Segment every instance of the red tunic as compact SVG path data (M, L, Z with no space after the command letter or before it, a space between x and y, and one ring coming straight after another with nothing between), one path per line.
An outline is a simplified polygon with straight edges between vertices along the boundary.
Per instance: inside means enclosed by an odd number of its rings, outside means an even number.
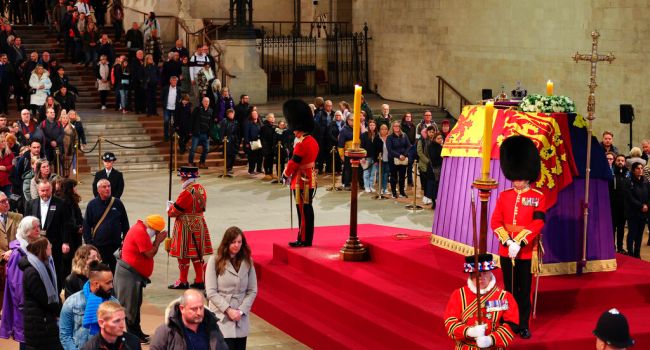
M294 147L293 155L287 164L283 174L287 177L291 177L291 189L296 189L296 185L299 189L303 189L306 185L310 189L316 188L316 177L314 173L315 162L319 153L319 147L317 141L310 135L304 135Z
M500 192L491 220L491 228L501 243L499 247L499 255L503 257L508 257L508 248L505 244L510 238L522 246L517 258L519 259L528 260L532 259L533 252L537 244L537 239L544 225L544 214L546 210L545 200L543 193L533 188L529 188L519 191L513 188Z
M203 186L197 183L192 183L187 186L179 195L177 199L174 203L168 210L168 215L176 218L173 229L170 256L180 258L195 258L204 257L213 253L210 237L204 215L207 199L207 194Z
M489 349L504 349L508 347L514 338L515 334L510 326L519 324L519 314L517 304L512 294L495 286L487 293L481 296L482 316L482 322L487 325L485 335L491 337L494 345ZM476 294L466 286L454 291L451 296L447 305L444 317L444 323L448 336L455 341L454 349L459 350L479 349L476 345L475 339L466 335L467 328L477 324L477 315Z

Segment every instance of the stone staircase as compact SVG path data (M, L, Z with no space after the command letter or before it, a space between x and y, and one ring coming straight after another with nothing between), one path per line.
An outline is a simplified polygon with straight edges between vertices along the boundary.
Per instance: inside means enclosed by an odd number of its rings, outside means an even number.
M81 66L69 61L64 58L65 47L63 43L57 44L55 31L49 30L47 26L28 26L18 25L13 28L19 36L23 38L24 45L28 53L35 50L41 53L46 50L52 54L65 69L66 74L69 76L71 84L79 90L79 94L76 105L77 109L97 109L100 105L99 93L95 86L96 79L93 68ZM128 52L126 47L122 45L114 46L116 55L127 54ZM102 33L108 34L110 39L114 39L112 26L106 26ZM108 103L112 107L115 102L114 94L109 92Z

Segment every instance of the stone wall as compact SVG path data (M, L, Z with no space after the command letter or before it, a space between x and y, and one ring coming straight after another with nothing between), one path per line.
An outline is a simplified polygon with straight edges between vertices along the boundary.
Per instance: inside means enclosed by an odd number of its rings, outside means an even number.
M371 83L383 97L403 101L433 104L437 103L437 87L436 74L442 76L470 100L480 100L482 88L491 88L496 95L503 84L509 92L519 80L531 93L544 93L546 79L554 80L556 94L567 95L575 99L580 113L585 114L590 67L588 63L575 63L570 57L577 51L586 53L591 51L590 33L594 28L600 30L599 52L604 53L614 52L616 59L613 64L598 63L597 118L594 124L594 133L599 134L606 129L615 132L615 142L622 151L627 151L629 126L619 124L619 105L628 103L634 105L636 117L634 142L637 146L642 138L650 138L649 108L644 98L650 94L649 74L645 66L650 54L650 1L581 0L567 1L554 0L538 1L407 0L395 1L353 0L353 22L356 30L360 30L364 22L368 22L371 37Z

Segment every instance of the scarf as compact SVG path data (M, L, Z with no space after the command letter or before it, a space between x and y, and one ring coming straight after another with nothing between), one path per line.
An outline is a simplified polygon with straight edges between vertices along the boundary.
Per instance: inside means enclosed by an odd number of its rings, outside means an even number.
M481 295L485 295L486 294L493 289L496 283L496 279L493 274L490 281L488 285L485 289L481 289L480 291ZM467 284L469 289L474 293L476 293L476 287L474 279L470 277L468 277Z
M84 285L82 290L84 294L86 300L86 304L82 323L83 327L88 328L89 330L89 334L92 335L99 333L100 329L98 324L97 315L97 310L100 304L110 299L104 299L94 294L90 289L90 281L87 281Z
M182 189L184 189L191 184L195 182L196 182L196 178L190 178L186 180L182 185Z
M48 300L48 304L59 303L59 296L57 292L58 289L56 279L56 274L52 257L48 257L48 265L46 266L40 259L30 252L26 252L26 255L29 262L36 270L38 272L39 276L43 283L46 290ZM49 267L50 273L46 272Z

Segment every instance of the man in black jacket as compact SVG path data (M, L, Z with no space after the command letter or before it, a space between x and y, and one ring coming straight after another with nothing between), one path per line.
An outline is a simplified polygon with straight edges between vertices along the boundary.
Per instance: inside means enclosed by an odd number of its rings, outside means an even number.
M99 305L97 312L97 320L100 328L100 332L88 340L81 350L123 349L126 350L137 350L141 349L141 345L139 339L134 335L126 332L125 315L125 309L119 303L112 301L106 301Z
M69 216L71 210L65 202L59 198L52 195L52 185L47 181L43 181L38 184L38 198L32 200L31 205L27 206L26 215L34 216L40 220L41 227L52 246L52 257L54 261L59 289L62 288L64 279L71 271L64 271L63 260L63 256L70 253L70 245L73 228Z
M226 160L226 167L228 175L233 175L233 167L236 155L239 151L239 146L240 142L239 133L240 128L237 121L234 117L235 113L231 108L226 111L226 117L219 123L220 134L223 139L227 139Z
M176 350L199 349L208 349L212 350L221 349L227 349L228 347L220 330L216 318L212 312L206 311L204 304L205 300L203 293L195 289L187 289L180 298L170 303L165 313L166 316L165 323L157 328L151 342L150 349L155 350Z
M192 140L192 144L190 149L188 162L190 166L194 166L194 154L197 146L201 143L202 149L202 153L200 159L199 168L204 169L208 169L205 163L209 147L209 134L213 116L213 111L210 107L210 101L208 97L203 97L201 105L195 108L192 114L192 118L190 130Z
M176 105L181 102L182 94L177 84L178 80L177 76L170 76L169 82L165 82L161 92L161 99L160 99L163 111L164 131L164 140L167 141L171 135L170 126L170 122L176 123L175 114Z
M239 135L240 139L243 139L244 131L246 129L246 125L248 120L250 111L249 96L245 94L240 96L240 103L235 106L234 110L235 114L235 118L239 125Z
M96 172L92 186L94 197L98 197L97 184L101 179L108 179L111 185L111 192L112 196L119 199L123 193L125 187L124 182L123 176L121 172L113 168L114 163L116 160L116 156L111 152L105 152L102 159L105 169L100 171Z
M624 232L626 219L625 218L624 204L625 198L625 184L628 174L628 170L626 166L626 159L624 155L616 155L609 151L606 156L613 158L612 170L613 176L609 183L610 201L613 229L618 253L626 253L623 247Z
M146 89L145 78L144 57L144 53L142 50L138 50L136 54L134 59L130 61L129 68L131 72L131 87L134 92L134 97L135 113L140 114L145 112L146 104Z
M317 140L320 140L319 145L319 155L317 161L317 168L319 173L326 171L331 171L331 158L330 151L332 146L336 145L336 143L330 145L329 138L329 125L334 119L334 113L331 99L324 101L324 108L315 115L315 121L318 129L322 135L318 135Z
M44 149L46 158L52 163L55 157L55 149L60 148L61 150L63 138L63 130L60 123L54 119L56 116L53 108L46 108L46 119L38 126L43 135L44 143Z
M61 108L68 112L71 110L76 110L75 105L76 105L75 101L76 99L74 95L68 91L68 87L64 84L59 90L59 91L54 94L54 99L60 104Z
M133 21L132 28L127 31L125 36L125 40L127 44L129 51L129 61L134 60L137 50L144 50L144 40L143 33L139 29L139 24Z
M103 179L97 183L97 188L99 195L88 203L84 217L83 232L83 236L85 244L93 244L99 251L102 261L110 266L113 273L115 272L116 263L116 259L113 253L121 246L123 238L130 228L126 211L124 206L120 199L115 198L111 196L111 186L109 180ZM108 214L101 220L104 213Z

